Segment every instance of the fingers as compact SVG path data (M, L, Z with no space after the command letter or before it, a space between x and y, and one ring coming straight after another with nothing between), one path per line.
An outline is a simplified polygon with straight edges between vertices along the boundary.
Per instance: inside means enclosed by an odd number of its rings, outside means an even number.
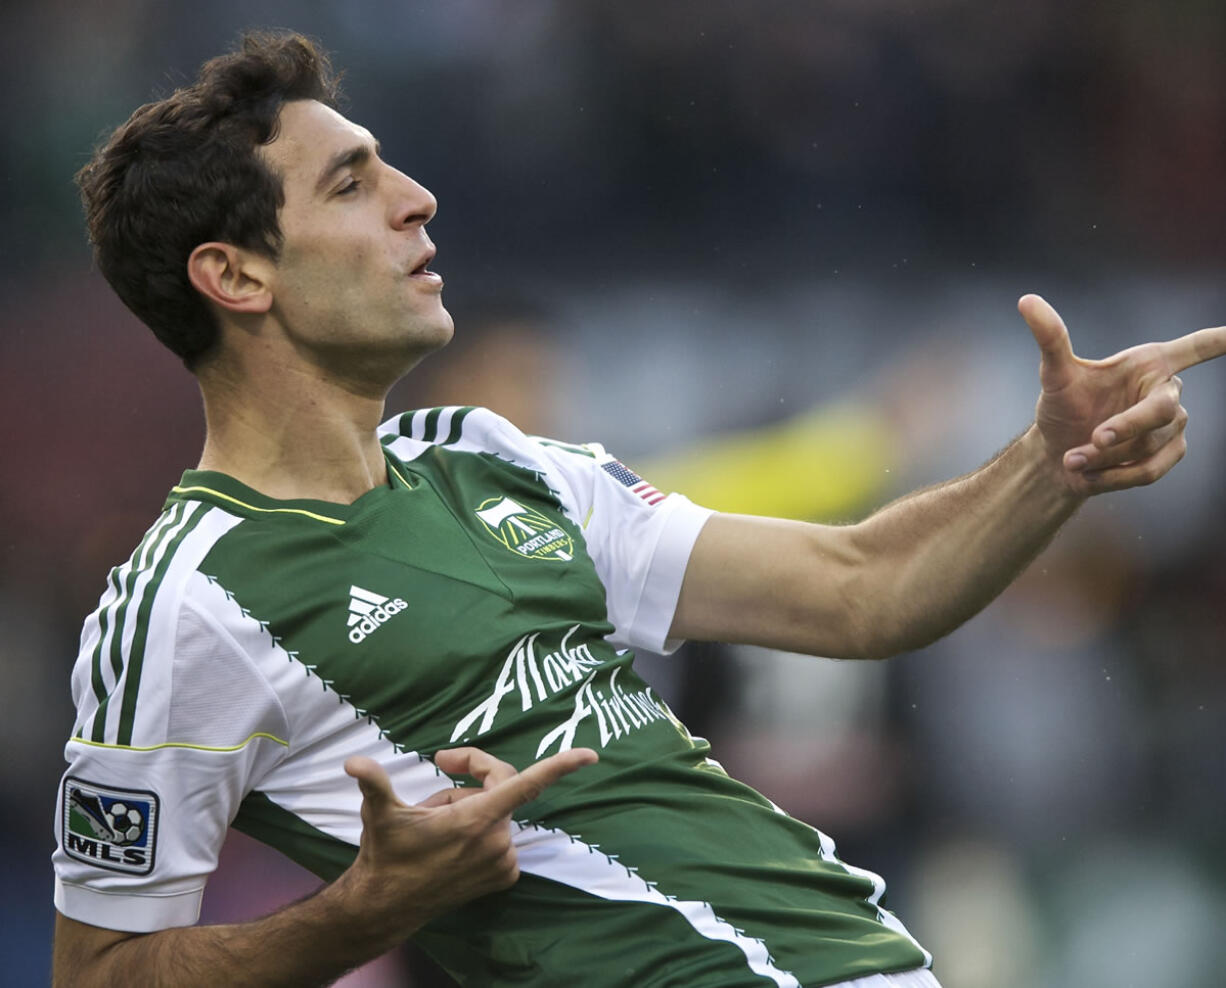
M405 805L396 797L386 770L376 760L363 756L353 756L346 760L344 767L346 773L356 779L363 798L364 806L375 812L391 807L401 807Z
M1174 377L1126 411L1110 418L1094 430L1091 444L1068 451L1063 463L1075 475L1074 483L1082 494L1100 493L1153 483L1172 468L1186 453L1185 430L1189 415L1179 402L1181 383L1178 377Z
M481 794L484 790L473 788L456 787L438 791L416 805L420 807L431 807L449 805Z
M1054 308L1039 295L1029 294L1020 299L1018 305L1019 312L1030 328L1041 353L1041 380L1045 390L1056 390L1068 384L1076 365L1076 360L1065 324Z
M1199 330L1160 345L1173 373L1226 354L1226 326Z
M1151 484L1163 476L1182 459L1186 452L1186 439L1180 429L1172 439L1164 444L1151 456L1143 460L1130 462L1116 467L1084 473L1077 479L1081 487L1080 493L1089 495Z
M1161 428L1146 431L1131 440L1119 442L1103 448L1091 447L1091 452L1084 458L1084 462L1078 462L1079 454L1075 451L1066 456L1066 465L1070 470L1088 473L1100 472L1117 466L1133 464L1147 460L1182 433L1186 420L1185 416Z
M572 749L541 760L519 772L511 766L476 748L461 748L438 752L435 757L436 764L447 773L462 772L483 780L484 789L468 791L474 795L482 795L480 809L471 806L473 812L480 812L493 819L509 816L516 808L536 799L550 786L569 773L599 760L596 752L586 748ZM442 802L453 802L465 797L452 797ZM457 769L449 766L465 766Z
M513 765L503 761L476 747L462 747L453 749L441 750L436 753L435 763L441 770L450 775L469 775L481 782L484 788L490 788L514 776L517 772Z
M345 771L357 780L363 794L363 829L358 857L351 869L359 883L369 882L364 893L392 901L395 913L407 915L410 931L433 916L485 894L512 886L519 876L511 814L565 775L598 760L595 751L577 748L540 761L521 771L477 748L462 748L437 752L435 764L446 773L468 774L482 781L483 787L442 789L415 806L406 806L396 799L387 772L373 759L355 756L345 762Z
M518 807L538 798L544 790L566 775L598 761L598 756L595 751L585 748L576 748L540 760L489 792L491 808L503 814L509 814Z
M434 757L435 765L449 775L470 775L482 783L482 788L456 788L436 792L417 805L421 807L440 807L481 797L480 802L469 805L466 810L491 821L507 817L517 808L539 797L544 790L564 776L598 760L597 752L586 748L572 749L541 760L519 772L511 765L478 748L465 747L438 751Z
M1187 412L1178 402L1183 383L1175 376L1155 389L1135 405L1108 419L1095 428L1090 443L1067 451L1063 457L1066 469L1092 471L1147 459L1183 431L1187 421Z

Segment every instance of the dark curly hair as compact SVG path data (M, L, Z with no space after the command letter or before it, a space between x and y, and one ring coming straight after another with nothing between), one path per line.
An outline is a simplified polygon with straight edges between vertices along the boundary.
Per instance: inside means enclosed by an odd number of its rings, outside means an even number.
M255 148L276 138L279 111L286 101L313 99L335 108L340 98L338 79L324 50L299 33L245 33L235 51L204 63L194 84L139 108L97 151L77 176L98 267L123 302L191 369L216 345L219 329L214 313L188 280L187 261L195 246L215 239L277 258L283 241L276 213L285 200L280 177L262 161Z

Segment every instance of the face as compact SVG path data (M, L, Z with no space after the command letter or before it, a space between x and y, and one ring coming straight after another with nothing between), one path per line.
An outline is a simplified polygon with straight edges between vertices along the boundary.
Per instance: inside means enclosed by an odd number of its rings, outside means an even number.
M436 252L424 229L438 207L430 192L380 159L378 145L368 131L316 101L293 101L282 108L277 139L258 151L283 179L284 203L279 214L284 247L271 275L274 316L300 355L339 372L369 378L372 385L385 387L452 336L452 319L441 304L442 278L427 268Z

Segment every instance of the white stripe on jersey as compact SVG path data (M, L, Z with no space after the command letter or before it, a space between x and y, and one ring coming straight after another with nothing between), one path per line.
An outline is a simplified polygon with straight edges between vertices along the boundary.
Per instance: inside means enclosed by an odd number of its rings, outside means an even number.
M408 437L400 437L385 445L398 459L405 463L409 463L416 459L432 448L434 444L428 443Z
M241 517L203 502L189 501L184 524L199 511L203 513L195 527L178 546L156 591L147 624L146 653L142 663L140 687L130 743L134 746L159 744L169 740L183 740L164 737L166 723L165 708L172 691L173 654L180 614L180 604L187 581L198 576L198 567L220 539L243 521ZM125 661L130 653L131 639L135 632L135 611L129 606L129 631L125 629ZM165 539L161 555L174 537L173 533ZM108 710L108 738L111 718L118 710ZM159 643L168 651L158 654Z
M438 418L435 432L434 441L440 444L444 442L448 437L450 432L452 419L457 410L462 406L449 406L443 408Z
M874 872L844 862L837 855L837 850L834 840L822 831L803 821L798 821L816 833L820 842L822 859L840 867L853 876L869 881L874 889L865 900L876 908L878 921L888 928L906 937L922 952L925 966L931 966L934 957L923 947L892 912L882 906L879 901L885 892L886 884L883 878ZM788 813L772 801L768 800L775 812L792 819Z
M536 826L526 827L514 824L515 841L520 871L549 879L609 901L646 903L671 908L681 915L698 934L709 940L727 942L738 948L745 956L747 964L754 974L771 980L780 988L802 988L794 974L776 967L763 940L749 936L718 916L708 902L684 900L667 895L634 871L619 863L596 847L561 831Z
M344 761L352 755L365 755L378 761L387 771L398 797L408 804L419 802L436 792L455 785L427 759L392 742L372 719L336 690L296 654L290 654L259 619L259 615L247 614L219 585L202 577L192 588L192 599L207 612L221 632L232 638L276 696L289 722L289 749L273 770L252 785L275 803L325 833L356 846L361 835L360 794L356 782L343 772Z
M148 550L159 538L166 528L177 520L180 513L171 508L163 513L145 535L128 560L109 574L107 588L100 600L97 608L86 620L83 627L77 665L73 677L73 697L83 723L89 728L99 700L93 694L92 672L94 652L98 652L103 685L109 693L115 690L115 677L110 658L117 616L130 593L128 585L134 571L139 571L147 565Z
M157 569L175 538L197 513L209 509L198 501L172 507L154 527L143 547L118 573L120 590L87 621L88 631L83 631L83 646L88 635L94 646L80 652L74 672L74 697L80 694L85 703L79 707L79 722L92 732L94 714L100 704L92 689L93 654L97 645L97 633L103 608L108 606L106 635L102 639L99 657L103 681L109 693L103 739L113 743L117 738L139 614ZM160 594L160 589L182 572L182 561L185 547L191 544L202 526L190 534L178 548L167 572L154 590L155 595L149 619L150 627L159 610L166 610L166 597L175 599L178 593ZM110 656L117 633L123 666L117 679L112 669ZM215 536L189 564L193 569L215 540ZM123 626L117 628L117 618L122 614Z
M435 409L426 408L404 413L389 420L379 427L378 434L390 451L404 463L410 462L436 446L443 444L449 437L455 415L463 411L468 411L461 433L462 437L472 413L486 411L466 406L446 406L441 408L432 440L424 440L427 416ZM485 450L484 446L469 444L463 447L465 451ZM401 424L405 415L409 416L407 428ZM451 446L459 448L461 444L457 442ZM388 437L396 437L388 443Z
M410 420L409 433L412 437L419 438L423 434L425 417L430 409L418 409L413 414Z
M916 969L911 971L871 975L829 986L827 988L942 988L935 977L928 969Z

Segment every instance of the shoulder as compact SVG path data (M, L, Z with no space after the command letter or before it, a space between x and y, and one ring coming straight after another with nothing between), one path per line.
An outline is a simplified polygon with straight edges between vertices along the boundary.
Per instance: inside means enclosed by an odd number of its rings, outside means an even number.
M543 469L560 460L595 466L609 458L600 445L592 443L575 444L526 434L509 420L486 408L467 406L445 406L407 411L386 421L378 430L381 441L391 452L407 463L433 449L444 448L457 452L485 453L534 469Z
M242 519L201 501L172 497L167 502L161 514L146 532L128 559L111 570L97 608L86 621L86 632L93 623L104 629L122 626L131 614L151 614L155 607L173 606L177 609L201 563Z
M526 445L529 438L511 422L489 409L471 406L441 406L406 411L387 420L378 430L381 441L403 459L413 459L432 447L447 447L459 451L496 453Z
M394 444L407 452L415 450L419 453L432 446L453 446L466 438L470 441L491 431L494 421L511 424L489 410L472 406L440 406L405 411L390 418L377 428L379 436L385 447ZM416 457L402 455L401 459L411 459Z
M201 571L202 561L242 520L201 501L171 499L127 560L111 570L97 608L84 622L73 680L73 696L78 709L78 734L92 741L123 745L139 743L142 721L137 709L148 710L150 699L172 680L174 656L214 633L212 624L200 616L224 603L224 594L210 584Z

